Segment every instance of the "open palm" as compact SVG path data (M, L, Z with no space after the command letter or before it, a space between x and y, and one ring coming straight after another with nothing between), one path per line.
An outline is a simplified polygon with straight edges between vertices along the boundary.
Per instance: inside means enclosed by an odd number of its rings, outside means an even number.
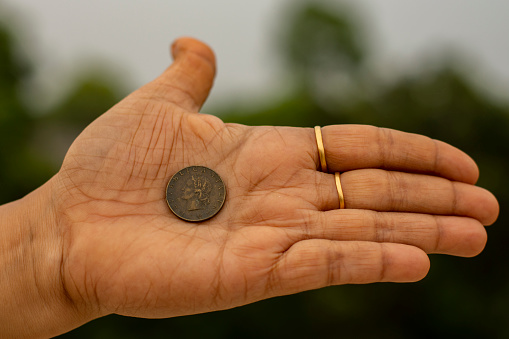
M62 239L62 281L69 297L94 317L112 313L144 317L167 317L228 308L270 297L336 284L388 281L415 281L425 276L430 266L426 252L470 256L479 253L487 242L483 224L492 224L498 213L498 203L489 192L474 186L478 173L474 161L452 146L422 136L364 126L330 126L322 128L330 173L341 172L347 208L340 210L333 174L318 172L319 159L313 129L253 127L224 123L216 117L197 113L211 88L215 71L214 56L208 47L192 39L181 39L172 47L175 61L162 76L133 93L90 125L72 145L58 174L51 180ZM210 167L221 176L228 190L224 208L212 219L199 223L184 222L172 214L165 201L165 189L170 176L191 164Z

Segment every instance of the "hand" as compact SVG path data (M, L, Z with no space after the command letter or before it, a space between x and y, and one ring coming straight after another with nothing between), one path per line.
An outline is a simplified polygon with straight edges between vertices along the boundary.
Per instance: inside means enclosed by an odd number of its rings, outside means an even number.
M385 281L408 282L423 279L429 268L428 252L472 257L482 250L486 242L485 225L493 223L498 215L498 203L490 193L473 185L478 177L477 166L467 155L449 145L423 136L367 126L327 126L322 129L329 172L340 172L346 206L340 210L333 174L321 173L313 128L253 127L224 123L216 117L197 113L208 95L215 73L215 59L209 48L193 39L180 39L173 46L174 62L159 78L131 94L85 129L71 147L59 172L48 184L54 220L52 234L59 234L58 265L50 266L61 280L60 286L80 323L110 313L142 317L169 317L229 308L267 298L332 285ZM184 222L172 214L165 201L165 189L170 176L190 164L210 167L221 176L228 190L225 206L215 217L199 224Z

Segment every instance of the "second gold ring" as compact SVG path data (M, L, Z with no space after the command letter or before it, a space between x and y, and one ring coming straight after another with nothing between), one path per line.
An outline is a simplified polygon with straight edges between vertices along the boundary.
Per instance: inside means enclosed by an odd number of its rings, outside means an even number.
M343 191L342 189L340 177L340 173L339 172L335 172L335 178L336 188L338 193L339 203L339 207L340 209L344 209L345 208L345 204Z
M322 172L327 173L328 171L325 155L325 151L323 141L321 130L321 126L316 126L314 127L316 139L319 156L321 169Z

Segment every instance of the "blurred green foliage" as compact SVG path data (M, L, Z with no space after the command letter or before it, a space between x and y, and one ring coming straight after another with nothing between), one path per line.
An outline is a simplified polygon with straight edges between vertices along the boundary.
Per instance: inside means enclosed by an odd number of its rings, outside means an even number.
M0 145L0 181L2 185L0 191L0 202L4 202L21 197L32 190L39 182L34 177L38 173L33 173L26 167L44 167L38 158L31 154L28 141L33 132L34 122L30 115L21 98L20 88L23 81L31 71L27 62L15 54L13 38L6 28L0 27Z
M509 254L505 240L509 238L508 219L504 212L509 202L509 107L497 102L474 86L456 59L444 58L443 62L425 71L419 70L388 83L381 82L367 74L363 60L367 57L366 43L362 38L360 22L347 11L315 2L294 2L281 30L279 45L295 91L278 101L264 104L259 102L232 103L216 110L226 121L256 125L277 125L308 126L344 123L369 124L423 134L448 142L464 150L475 158L481 170L480 185L494 192L502 207L502 213L495 227L488 229L490 239L486 250L478 257L470 259L432 255L432 268L428 277L421 282L413 284L381 284L333 287L264 301L236 309L208 314L161 320L146 320L112 316L95 321L60 337L65 338L283 338L509 338ZM63 101L42 115L33 113L20 94L22 84L30 74L30 65L16 54L12 36L5 27L0 27L0 180L0 203L22 196L42 183L58 170L52 150L66 148L81 129L119 100L121 91L111 82L93 75L79 80Z
M104 72L89 70L83 71L83 76L77 76L74 83L61 101L43 113L34 109L35 105L30 105L23 92L32 74L33 68L27 60L16 48L14 36L8 28L0 24L0 142L2 146L0 150L0 204L22 197L45 182L57 171L67 149L83 128L121 99L123 92L115 82L107 78Z

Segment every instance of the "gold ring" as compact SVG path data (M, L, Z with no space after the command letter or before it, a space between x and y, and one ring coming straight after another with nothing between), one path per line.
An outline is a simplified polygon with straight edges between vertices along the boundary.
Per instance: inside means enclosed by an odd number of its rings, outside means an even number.
M322 172L327 173L328 171L326 162L325 153L322 135L320 126L315 126L314 128L318 150Z
M335 181L339 199L340 210L345 208L345 204L344 197L341 185L340 178L340 174L339 172L335 172Z

